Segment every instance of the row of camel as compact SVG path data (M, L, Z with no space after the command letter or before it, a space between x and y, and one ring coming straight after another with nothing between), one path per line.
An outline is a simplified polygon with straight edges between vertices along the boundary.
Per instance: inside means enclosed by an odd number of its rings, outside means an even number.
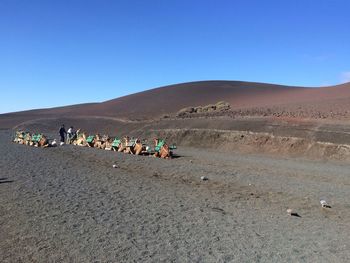
M16 143L32 146L39 147L52 147L57 146L56 141L57 140L53 140L52 142L49 142L48 138L43 134L40 133L32 134L28 132L20 131L16 131L13 141Z
M129 138L131 137L126 136L122 139L109 137L107 134L102 136L98 134L88 136L86 132L82 132L81 133L79 129L72 137L67 140L67 143L79 146L92 147L101 149L121 152L130 154L139 155L152 155L156 157L165 158L163 159L171 158L173 154L172 150L176 149L175 145L169 146L164 140L158 139L154 139L154 143L153 147L148 146L139 139ZM44 134L31 134L28 132L16 131L13 141L17 143L22 144L39 147L50 147L58 145L54 139L51 143Z
M136 139L126 136L122 139L109 137L108 135L101 136L100 134L92 135L88 136L86 132L82 132L81 133L79 129L68 142L74 145L92 147L107 150L117 151L120 152L137 155L146 155L153 154L153 156L163 158L168 158L172 157L172 150L176 148L176 146L170 146L163 140L156 138L154 140L154 148L147 145L137 138Z

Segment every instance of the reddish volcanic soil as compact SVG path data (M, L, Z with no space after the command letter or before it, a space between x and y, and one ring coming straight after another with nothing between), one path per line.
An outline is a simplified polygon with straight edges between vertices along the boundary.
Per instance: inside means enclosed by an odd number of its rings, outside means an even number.
M233 110L241 110L245 111L254 110L262 108L268 114L268 108L273 111L276 109L287 112L302 112L304 118L317 116L317 112L324 113L333 113L343 117L349 118L350 106L349 102L350 98L350 83L340 85L331 87L317 88L311 88L295 87L258 83L230 81L205 81L201 82L197 82L178 84L154 89L99 103L93 103L48 109L34 110L0 115L0 127L14 126L20 122L36 118L50 117L85 116L105 116L117 118L137 120L148 119L153 119L168 114L173 114L185 107L211 104L220 101L224 101L229 102Z
M331 87L315 88L296 87L258 83L230 81L204 81L200 82L185 83L153 89L100 103L93 103L48 109L41 109L0 115L0 129L19 128L37 132L55 132L61 123L79 128L91 133L104 133L121 136L125 135L145 137L160 136L170 138L183 145L218 148L218 142L225 145L219 149L235 149L255 152L280 153L321 158L350 159L347 155L350 150L342 148L338 149L344 145L350 145L350 127L348 123L350 116L350 83ZM220 101L225 101L231 105L231 109L220 111L201 112L177 117L177 112L183 108L214 104ZM244 135L247 131L256 135ZM237 140L242 135L246 140ZM340 156L335 153L342 152Z
M0 115L0 200L0 237L0 262L231 262L348 262L350 257L350 209L348 197L350 182L349 173L350 151L350 84L315 89L246 82L208 81L180 84L151 90L104 102L28 111ZM62 123L79 128L90 134L100 133L120 137L127 135L139 138L148 145L155 136L178 145L174 158L165 160L148 156L140 156L71 145L44 148L21 145L10 142L14 130L24 130L43 133L51 140L58 137L58 129ZM326 200L330 206L322 208L320 200Z

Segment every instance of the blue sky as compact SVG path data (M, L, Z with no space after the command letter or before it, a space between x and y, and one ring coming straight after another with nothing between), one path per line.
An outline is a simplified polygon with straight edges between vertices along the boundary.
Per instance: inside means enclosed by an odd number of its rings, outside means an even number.
M146 1L66 0L0 0L0 86L2 99L0 113L22 110L88 102L97 102L164 85L199 80L240 80L306 86L330 85L350 81L350 36L349 32L350 18L350 1L332 0L292 0L288 1L250 0L150 0Z

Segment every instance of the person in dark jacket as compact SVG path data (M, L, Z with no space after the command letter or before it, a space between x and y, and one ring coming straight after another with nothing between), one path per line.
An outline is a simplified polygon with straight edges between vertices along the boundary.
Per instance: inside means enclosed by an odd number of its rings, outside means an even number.
M64 124L63 124L60 129L59 131L60 139L61 144L64 144L65 140L65 134L67 134L67 132L66 132Z

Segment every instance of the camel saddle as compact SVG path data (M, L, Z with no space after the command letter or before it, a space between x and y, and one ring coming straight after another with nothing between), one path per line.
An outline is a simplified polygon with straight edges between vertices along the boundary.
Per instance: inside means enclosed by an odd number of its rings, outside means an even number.
M155 151L158 152L159 152L165 143L165 141L163 140L159 140L158 144L155 146Z
M90 136L88 136L88 138L86 140L87 143L92 143L94 139L94 136L92 135Z
M120 139L115 138L112 144L112 147L118 147L120 145L121 141Z
M35 142L39 142L41 140L42 136L41 134L33 134L32 137L32 141Z

